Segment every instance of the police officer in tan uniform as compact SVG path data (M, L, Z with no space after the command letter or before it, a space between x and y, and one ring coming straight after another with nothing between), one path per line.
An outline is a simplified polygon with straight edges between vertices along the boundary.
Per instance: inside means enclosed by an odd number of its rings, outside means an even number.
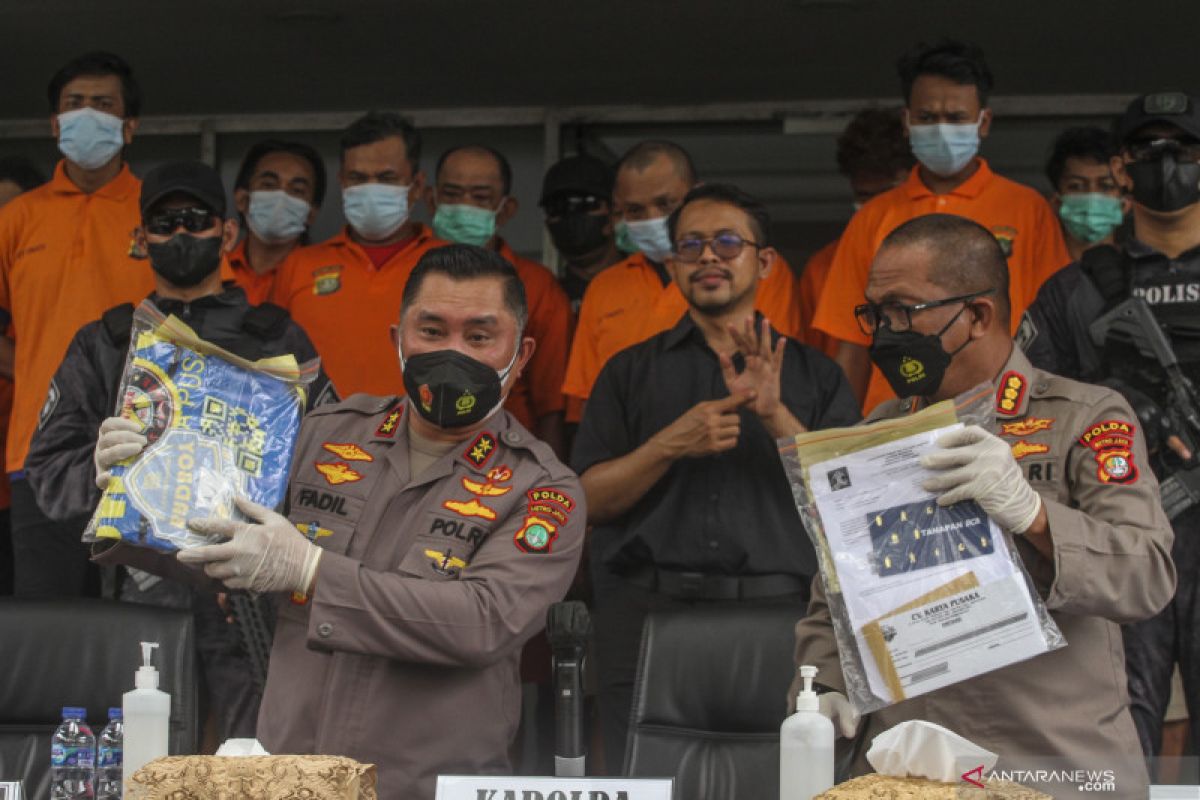
M407 284L395 337L409 398L359 396L312 411L300 428L285 517L245 501L240 506L254 523L202 520L192 523L197 530L231 537L226 543L183 551L178 557L233 589L283 593L257 735L270 752L344 755L377 765L381 798L432 798L437 773L508 773L507 751L519 718L518 662L521 646L544 622L547 607L563 596L574 575L582 547L586 513L577 477L500 406L533 351L533 340L522 335L527 314L523 290L514 269L494 252L455 244L423 255ZM104 468L102 436L96 464Z
M919 718L943 725L1001 756L997 770L1059 770L1039 787L1057 798L1081 796L1103 784L1105 797L1146 798L1147 777L1129 708L1120 624L1152 616L1170 600L1175 586L1171 529L1159 505L1157 481L1147 465L1146 447L1131 410L1118 394L1106 388L1082 384L1033 368L1009 338L1007 267L1001 250L988 230L960 216L928 215L902 225L885 239L873 262L864 305L855 309L861 325L873 335L872 358L902 397L879 406L870 419L895 418L989 382L994 385L995 434L975 426L946 435L925 462L935 475L925 485L945 504L974 498L1011 538L1048 610L1066 638L1067 647L889 706L860 721L846 699L835 639L821 579L816 580L808 615L796 625L796 662L817 665L828 690L820 703L844 736L869 738L902 721ZM1017 775L1020 782L1039 786L1037 776ZM861 756L854 765L855 774L869 769ZM1089 769L1096 775L1060 774Z

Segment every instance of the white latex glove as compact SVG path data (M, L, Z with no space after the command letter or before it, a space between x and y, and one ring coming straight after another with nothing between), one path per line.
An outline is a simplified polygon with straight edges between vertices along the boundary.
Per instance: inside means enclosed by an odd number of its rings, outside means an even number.
M96 472L95 483L102 491L106 488L111 476L111 468L118 463L141 452L148 444L147 438L141 433L143 426L135 420L118 417L109 417L102 422L93 456Z
M921 466L939 472L922 484L926 490L938 494L937 501L942 507L973 498L1002 529L1015 534L1025 533L1036 519L1042 506L1042 499L1026 480L1007 442L977 426L969 426L942 436L937 443L943 449L922 456Z
M288 591L306 594L315 574L323 550L308 540L287 518L247 499L238 496L236 500L238 508L255 522L208 518L188 521L188 527L200 534L226 537L230 541L178 551L177 560L187 564L202 565L207 576L223 582L230 589L242 589L260 593Z
M839 692L826 692L818 696L820 713L832 721L838 733L845 738L851 739L855 737L861 722L861 717L845 695Z

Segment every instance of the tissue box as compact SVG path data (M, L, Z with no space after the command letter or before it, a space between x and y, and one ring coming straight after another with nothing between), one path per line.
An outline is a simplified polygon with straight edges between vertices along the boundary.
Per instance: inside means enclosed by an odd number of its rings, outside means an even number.
M964 782L948 783L933 781L924 778L900 777L871 774L852 779L816 796L815 800L1054 800L1051 796L1010 782L1000 781L986 781L986 788L978 788Z
M192 800L216 800L235 797L250 797L256 800L272 800L301 797L307 800L377 800L375 767L344 757L283 755L232 757L202 756L177 756L158 759L144 766L131 776L124 797L128 800L171 800L182 797Z

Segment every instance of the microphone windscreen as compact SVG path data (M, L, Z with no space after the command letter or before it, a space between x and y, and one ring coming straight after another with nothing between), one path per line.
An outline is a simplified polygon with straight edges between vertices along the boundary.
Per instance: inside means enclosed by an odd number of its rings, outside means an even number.
M592 630L590 615L586 605L579 601L564 601L552 605L548 608L546 631L548 640L552 648L584 646Z

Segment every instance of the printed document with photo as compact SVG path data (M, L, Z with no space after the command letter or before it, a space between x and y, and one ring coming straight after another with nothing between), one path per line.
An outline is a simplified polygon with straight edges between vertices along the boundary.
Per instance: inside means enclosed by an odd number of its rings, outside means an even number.
M955 424L882 443L813 464L807 470L808 486L827 538L827 562L836 573L826 583L842 595L872 694L891 704L1034 656L1050 649L1024 576L1002 533L973 500L943 507L920 485L931 473L919 465L920 457L936 448L937 439L962 425Z

